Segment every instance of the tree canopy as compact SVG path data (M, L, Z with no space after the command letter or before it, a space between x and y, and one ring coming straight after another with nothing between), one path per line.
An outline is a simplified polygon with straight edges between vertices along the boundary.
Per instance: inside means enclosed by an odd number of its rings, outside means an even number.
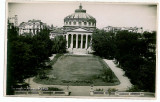
M142 90L154 92L155 90L155 81L156 61L156 54L155 49L156 51L156 32L151 32L153 33L147 32L142 33L144 34L130 32L126 31L119 31L115 33L109 32L105 32L104 30L100 30L96 29L93 34L92 39L92 45L93 49L95 52L94 54L98 55L104 58L111 59L115 59L120 67L125 71L125 75L129 77L131 79L131 83L137 86L135 87L140 89L138 90Z
M45 64L45 63L53 53L62 53L66 51L65 43L65 39L61 37L56 37L56 38L53 42L49 37L49 29L46 28L41 30L38 34L34 35L30 34L24 35L19 35L18 32L17 28L14 27L8 28L8 32L7 51L7 94L13 94L13 92L12 87L18 83L23 83L26 78L32 77L36 75L44 69L49 68L49 66Z

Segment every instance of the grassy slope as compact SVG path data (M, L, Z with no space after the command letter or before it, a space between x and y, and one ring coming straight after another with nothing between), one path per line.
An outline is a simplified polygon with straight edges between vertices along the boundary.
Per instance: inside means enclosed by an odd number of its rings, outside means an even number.
M103 68L109 68L107 64L100 58L96 56L84 56L72 55L74 56L69 55L65 55L60 57L59 58L56 63L55 62L53 66L52 64L53 70L48 71L47 75L51 75L55 76L55 79L51 78L40 80L42 79L35 78L34 81L38 83L44 84L57 85L78 85L82 86L89 85L93 84L99 86L106 86L115 85L119 84L119 80L117 79L115 75L114 76L114 82L112 83L108 83L104 82L101 78L98 77L102 75L104 70ZM54 59L53 60L54 62Z

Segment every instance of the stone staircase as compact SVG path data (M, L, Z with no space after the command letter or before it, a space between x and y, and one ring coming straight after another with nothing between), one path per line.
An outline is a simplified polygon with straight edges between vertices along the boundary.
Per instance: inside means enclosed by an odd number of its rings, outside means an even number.
M93 52L93 50L89 49L91 48L85 49L77 48L79 49L75 48L70 49L72 48L68 48L69 53L83 55L84 54L88 54Z

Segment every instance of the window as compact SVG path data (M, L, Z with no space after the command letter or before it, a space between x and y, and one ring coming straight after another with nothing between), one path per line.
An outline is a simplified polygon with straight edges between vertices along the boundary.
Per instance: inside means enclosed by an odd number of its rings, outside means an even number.
M74 25L76 25L76 22L74 22Z
M91 26L91 22L89 22L89 26Z
M69 25L71 25L71 22L69 22Z
M84 22L84 26L85 25L88 23Z
M68 22L66 22L66 25L68 25Z

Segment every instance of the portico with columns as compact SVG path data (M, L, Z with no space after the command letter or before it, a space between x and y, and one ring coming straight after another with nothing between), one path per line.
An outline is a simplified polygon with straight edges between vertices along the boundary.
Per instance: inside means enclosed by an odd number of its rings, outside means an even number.
M72 50L72 48L81 49L88 49L90 47L91 43L91 39L92 33L86 33L80 32L82 33L78 32L80 33L74 32L67 32L69 33L65 35L67 43L67 48L71 48Z

